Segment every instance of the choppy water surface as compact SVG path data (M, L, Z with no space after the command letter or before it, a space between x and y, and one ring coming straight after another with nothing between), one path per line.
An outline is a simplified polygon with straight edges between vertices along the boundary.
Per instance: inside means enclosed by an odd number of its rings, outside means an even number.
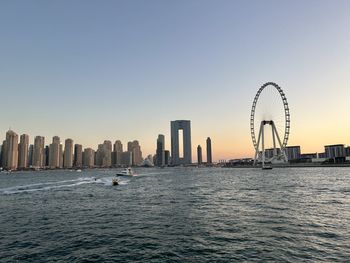
M225 169L169 168L165 169L137 169L138 176L131 178L123 178L120 186L110 186L116 170L88 170L81 173L65 171L29 172L14 173L10 175L0 174L0 262L82 262L178 262L283 261L287 262L316 261L350 261L350 168L316 168L274 169L268 172L257 169Z

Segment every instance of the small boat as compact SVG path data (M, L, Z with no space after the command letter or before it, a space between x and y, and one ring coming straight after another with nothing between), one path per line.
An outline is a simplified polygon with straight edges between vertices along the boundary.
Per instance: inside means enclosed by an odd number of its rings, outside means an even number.
M127 168L122 171L117 173L116 175L119 176L134 176L135 174L133 170L129 167L130 168Z
M263 165L262 168L264 170L269 170L273 169L272 165Z
M112 184L113 186L118 185L119 185L119 182L117 178L113 178L112 180Z
M76 172L82 172L82 170L81 169L77 169Z

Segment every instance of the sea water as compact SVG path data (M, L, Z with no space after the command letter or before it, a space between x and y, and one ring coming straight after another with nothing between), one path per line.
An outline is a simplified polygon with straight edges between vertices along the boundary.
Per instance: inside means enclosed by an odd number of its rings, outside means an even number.
M52 171L0 173L0 262L202 262L267 261L299 262L304 261L345 262L350 260L350 168L276 168L272 170L208 168L150 168L136 170L137 176L120 178L120 185L113 187L111 182L116 173L116 169L73 171Z

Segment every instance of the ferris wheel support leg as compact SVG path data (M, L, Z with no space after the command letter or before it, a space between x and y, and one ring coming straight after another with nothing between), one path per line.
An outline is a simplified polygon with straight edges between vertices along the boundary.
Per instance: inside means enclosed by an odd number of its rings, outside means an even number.
M260 142L262 131L262 124L261 122L260 126L258 138L257 145L255 153L254 162L254 167L256 164L256 162L258 158L259 152L259 148Z
M265 126L262 122L262 126L261 129L262 127L261 133L262 137L261 135L262 139L262 167L264 167L265 163L265 153L264 138L264 126Z
M272 124L273 130L274 130L278 141L280 146L281 152L283 155L286 162L288 162L288 159L285 152L284 147L283 149L281 141L280 139L276 128L273 122Z
M276 143L275 132L273 128L274 127L270 127L273 129L271 129L272 133L273 145L273 157L277 157L277 152Z

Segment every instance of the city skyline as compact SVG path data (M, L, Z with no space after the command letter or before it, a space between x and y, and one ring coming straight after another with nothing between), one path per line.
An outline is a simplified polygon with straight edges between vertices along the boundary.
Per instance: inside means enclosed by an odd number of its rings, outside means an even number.
M68 2L46 3L13 1L0 3L0 22L11 27L1 27L2 40L0 54L3 62L0 66L1 113L0 134L3 138L9 126L19 134L29 134L31 143L36 135L44 136L47 140L58 134L62 138L70 138L86 147L94 147L106 139L128 141L135 137L140 141L145 153L155 153L154 138L160 133L165 135L165 148L170 149L169 120L188 119L192 121L192 160L196 160L195 149L209 134L214 143L213 160L254 156L254 150L249 133L249 116L251 104L256 92L264 82L273 81L279 84L285 92L289 102L291 114L291 133L288 145L301 145L303 152L323 152L323 144L350 143L350 124L343 120L347 110L347 99L350 95L348 70L350 66L350 59L348 25L350 21L347 11L350 6L349 1L338 1L336 5L329 1L286 2L270 1L223 1L219 3L211 1L179 1L166 4L156 0L148 3L112 2L100 3L77 1L66 6Z
M211 138L207 136L206 143L206 156L202 152L201 144L194 148L193 161L187 162L171 160L170 151L164 148L165 142L165 135L159 134L155 143L156 148L153 153L147 154L143 157L140 144L138 140L128 141L125 145L127 149L123 150L123 145L121 141L117 139L113 145L111 141L107 140L93 148L84 146L75 142L70 137L62 141L59 136L52 136L52 143L45 144L45 137L41 136L34 136L32 144L28 134L18 134L14 131L9 129L0 147L0 168L2 166L12 170L32 168L51 168L49 169L63 168L67 169L85 167L114 167L126 165L133 166L142 166L143 161L147 159L155 166L169 166L201 164L212 165L212 152ZM302 146L298 145L288 145L285 149L288 160L295 164L294 160L313 158L316 163L325 162L327 158L342 157L350 159L350 145L343 143L338 144L326 145L322 146L323 150L319 152L309 152L302 150ZM176 129L175 133L179 133L178 129L182 129L187 126L190 128L190 121L179 120L175 121L170 121L172 129L175 123ZM220 159L213 162L217 164L239 160L254 160L248 156L238 158ZM266 158L272 158L274 148L265 148ZM178 146L175 146L171 151L177 151ZM179 151L186 152L185 147ZM280 148L276 148L277 152L280 152ZM204 162L204 156L206 157L206 162ZM189 137L191 137L190 132L189 128ZM341 158L341 162L345 161Z

